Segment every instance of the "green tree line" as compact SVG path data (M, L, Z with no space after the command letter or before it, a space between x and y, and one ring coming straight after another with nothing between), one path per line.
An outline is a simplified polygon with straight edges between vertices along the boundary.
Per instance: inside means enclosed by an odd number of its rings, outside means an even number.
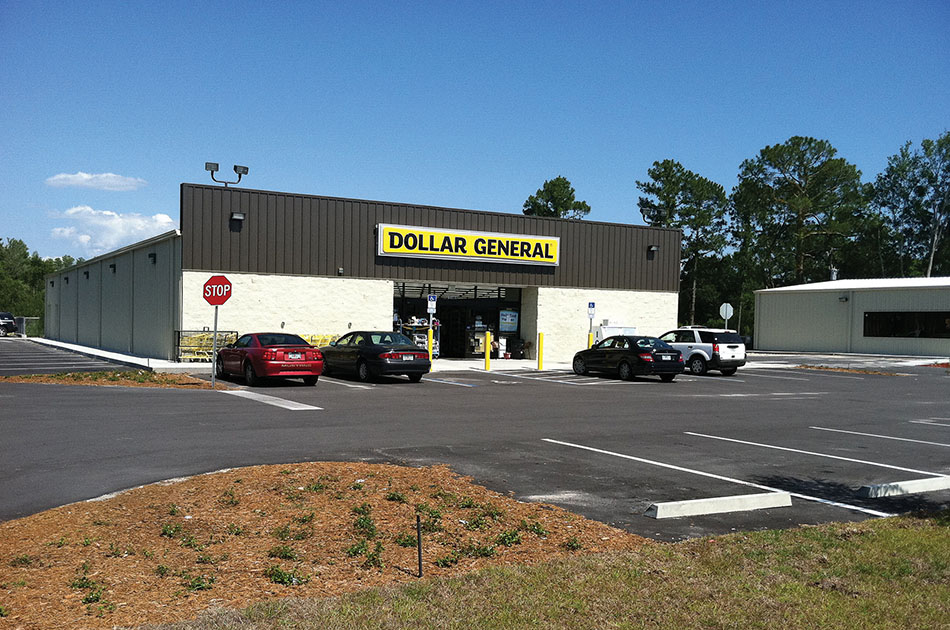
M40 332L45 311L45 276L83 261L67 255L60 258L42 258L34 251L31 255L25 241L7 238L5 242L0 238L0 310L12 312L16 316L41 317Z
M679 323L722 325L718 313L720 303L731 302L742 319L730 321L745 334L752 334L754 290L836 279L950 276L950 131L933 140L925 139L917 148L910 141L888 160L887 168L870 183L862 183L859 169L840 156L829 141L796 136L779 145L768 146L740 165L737 184L728 196L722 187L672 160L655 161L644 180L635 183L642 194L637 207L648 225L679 228L683 231Z

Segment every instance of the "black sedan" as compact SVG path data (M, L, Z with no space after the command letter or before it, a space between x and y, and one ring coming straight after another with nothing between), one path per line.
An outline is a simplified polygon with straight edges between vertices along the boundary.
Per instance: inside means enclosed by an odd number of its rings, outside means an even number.
M359 380L365 382L382 375L405 375L413 382L419 382L424 374L430 372L431 366L427 350L416 345L406 336L398 332L378 331L356 331L347 334L326 346L320 348L324 358L323 374L335 374L346 373L355 374Z
M599 342L590 348L576 353L573 360L573 369L576 374L583 375L590 371L616 373L622 380L629 380L638 375L659 375L664 382L672 382L677 374L684 372L685 364L681 352L658 338L645 336L612 336Z

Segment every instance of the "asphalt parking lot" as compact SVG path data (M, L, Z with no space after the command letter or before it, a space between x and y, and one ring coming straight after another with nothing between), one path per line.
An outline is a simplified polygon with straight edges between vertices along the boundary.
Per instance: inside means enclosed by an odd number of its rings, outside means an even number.
M950 505L950 489L879 498L859 497L860 487L922 479L942 480L950 471L950 373L947 369L918 367L886 358L872 369L890 374L799 369L795 357L761 356L733 377L682 375L671 385L649 377L627 382L608 377L579 377L565 370L471 370L433 373L418 385L397 377L370 384L324 376L314 388L291 382L232 392L0 384L0 427L7 438L0 446L0 520L158 480L245 465L313 460L359 460L417 465L444 463L484 485L522 500L549 502L642 535L665 540L733 531L865 518ZM657 519L644 514L653 503L789 492L790 507Z
M91 357L58 348L41 345L19 337L1 337L0 342L0 376L10 376L30 374L48 374L64 372L81 372L132 369L127 366L96 357Z

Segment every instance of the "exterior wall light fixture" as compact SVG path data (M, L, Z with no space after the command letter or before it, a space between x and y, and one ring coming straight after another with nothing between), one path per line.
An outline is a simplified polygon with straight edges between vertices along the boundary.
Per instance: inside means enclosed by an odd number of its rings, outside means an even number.
M112 263L108 265L110 270L114 275L116 272L116 264L114 263Z
M231 212L230 216L230 220L237 221L241 221L245 220L246 216L246 213L242 212Z
M840 296L838 299L839 302L845 303L849 301L849 300L848 296Z
M148 254L148 258L151 264L155 265L156 264L157 258L156 253L153 252Z
M88 279L89 277L89 271L83 271L84 278Z
M247 166L237 165L233 165L233 170L238 177L236 181L230 182L216 179L214 173L219 170L219 163L205 162L205 170L209 172L211 175L212 180L218 183L223 183L226 187L230 184L235 184L240 183L242 176L248 174L249 170Z
M655 260L656 253L659 249L657 245L648 245L646 256L647 260Z

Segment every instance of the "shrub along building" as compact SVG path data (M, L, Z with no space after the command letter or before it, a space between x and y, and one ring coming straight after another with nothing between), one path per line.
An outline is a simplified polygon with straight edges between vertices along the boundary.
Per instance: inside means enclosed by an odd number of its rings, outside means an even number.
M437 335L441 357L484 356L484 333L489 330L509 354L533 356L538 332L545 333L544 359L564 361L586 345L590 303L594 303L594 326L605 320L651 335L676 327L681 237L680 230L275 192L191 184L181 184L181 228L83 263L47 277L46 337L141 356L171 359L188 357L179 344L182 337L212 327L214 310L202 297L202 287L212 274L225 274L233 285L232 296L219 310L219 329L242 332L278 330L300 334L320 344L354 329L401 330L411 335L425 333L429 296L436 296Z

